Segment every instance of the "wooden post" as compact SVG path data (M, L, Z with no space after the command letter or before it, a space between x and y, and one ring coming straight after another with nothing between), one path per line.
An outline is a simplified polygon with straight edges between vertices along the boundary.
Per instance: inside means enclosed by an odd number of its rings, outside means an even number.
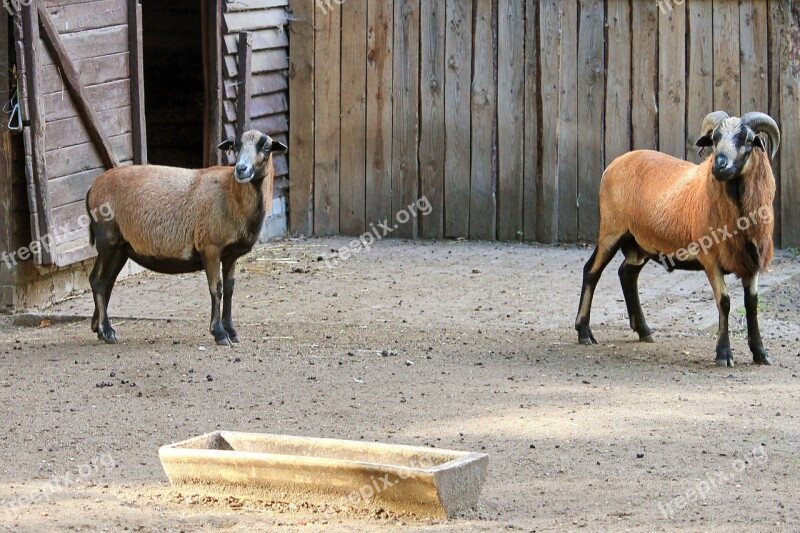
M236 138L240 139L245 132L251 130L251 101L252 85L251 81L252 75L252 46L253 40L251 32L241 32L238 36L238 53L237 58L238 64L237 95L237 111Z
M558 223L558 152L557 148L559 103L560 99L559 80L560 18L557 0L548 0L540 4L540 25L539 34L541 51L540 55L541 65L540 69L542 110L541 114L542 132L542 170L537 186L537 217L536 238L538 242L551 243L557 241Z
M130 73L132 129L134 164L147 164L147 156L144 81L143 66L142 7L138 0L133 0L129 5L128 21L129 27L129 57Z
M447 19L445 29L447 71L446 71L444 96L445 108L445 129L447 137L444 160L445 166L444 198L445 238L469 237L470 199L470 186L468 178L471 174L471 158L467 156L471 148L471 91L472 69L472 22L473 0L447 0Z
M800 134L800 73L797 68L800 63L800 29L792 21L792 0L782 0L783 28L783 42L781 48L781 99L780 103L781 117L778 121L782 131L783 144L780 150L782 219L782 246L788 248L800 248L800 215L796 209L800 201L800 153L796 147L796 140Z
M605 139L604 115L606 74L604 64L604 3L599 0L581 0L579 32L578 75L578 165L578 239L585 241L594 241L597 237L599 225L599 197L600 181L605 167L603 154Z
M342 7L342 40L341 44L342 56L341 136L340 207L340 233L347 235L359 236L365 231L366 141L367 12L367 2L346 2Z
M313 231L313 206L315 127L315 107L314 88L315 82L314 55L315 45L314 14L316 7L310 2L302 0L291 0L290 5L294 13L294 18L289 28L290 41L289 94L290 99L289 164L290 183L289 196L289 212L291 232L296 235L311 235Z
M0 124L0 253L12 251L13 242L12 227L13 208L12 199L12 172L11 131L7 129L5 121ZM11 266L0 262L0 310L13 306L13 300L10 296L10 291L6 291L6 287L13 286L15 276ZM5 69L5 65L9 65L9 18L4 9L0 14L0 68ZM0 95L8 95L12 85L9 76L0 76Z
M497 239L511 241L518 238L519 232L523 232L524 191L523 182L524 173L525 69L521 68L525 63L525 3L521 0L500 0L498 16L498 166L497 201Z
M29 116L23 118L31 125L25 127L26 173L31 219L32 236L39 241L50 230L52 211L49 195L47 195L47 177L45 161L45 118L39 92L41 86L40 73L40 45L38 12L35 4L23 7L22 17L25 44L24 48L26 71L26 85ZM51 250L41 246L36 258L38 263L42 265L52 264Z
M204 166L220 165L222 159L222 153L216 148L223 139L223 134L221 117L222 115L223 81L221 69L221 36L222 10L221 3L217 0L203 0L201 7L201 15L203 27L203 56L205 79L205 108L204 131L205 142L204 151Z

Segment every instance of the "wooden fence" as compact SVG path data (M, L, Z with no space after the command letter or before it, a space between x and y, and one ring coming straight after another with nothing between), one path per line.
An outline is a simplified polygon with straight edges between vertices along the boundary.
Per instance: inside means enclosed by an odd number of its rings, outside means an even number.
M774 165L779 176L777 237L784 246L800 246L800 152L797 148L800 120L799 6L790 0L689 0L685 2L636 0L345 0L290 0L290 123L291 227L296 234L358 234L395 215L420 197L427 197L433 211L401 225L392 235L404 237L560 241L593 240L598 226L597 192L604 167L617 156L632 149L651 148L697 161L696 138L703 116L718 108L737 115L754 110L769 112L781 125L785 142Z

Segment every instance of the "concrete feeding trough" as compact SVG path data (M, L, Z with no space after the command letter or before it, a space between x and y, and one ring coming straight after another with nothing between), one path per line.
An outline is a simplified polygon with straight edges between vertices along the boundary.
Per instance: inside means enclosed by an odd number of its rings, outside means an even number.
M429 448L327 439L230 432L220 431L162 447L159 451L160 460L170 481L175 488L221 497L233 496L273 501L390 511L399 514L408 513L422 517L448 518L477 504L480 492L487 475L488 455Z

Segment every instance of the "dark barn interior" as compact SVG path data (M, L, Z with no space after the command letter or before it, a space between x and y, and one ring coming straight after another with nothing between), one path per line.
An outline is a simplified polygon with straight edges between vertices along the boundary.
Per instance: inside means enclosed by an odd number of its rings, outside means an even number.
M203 167L204 82L202 26L200 4L195 0L176 0L166 3L150 0L143 0L143 56L148 158L148 163L191 168Z

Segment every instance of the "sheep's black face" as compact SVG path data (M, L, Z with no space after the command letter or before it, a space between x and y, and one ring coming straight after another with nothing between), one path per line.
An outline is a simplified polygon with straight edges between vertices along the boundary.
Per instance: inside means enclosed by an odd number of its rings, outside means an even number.
M712 175L719 181L728 181L739 177L747 165L754 147L765 149L764 142L750 127L743 124L738 117L730 117L721 122L712 132L698 139L697 145L701 147L712 147Z
M274 154L286 153L287 148L284 144L274 140L266 134L253 130L243 134L241 139L237 144L233 141L225 141L218 147L223 150L237 149L237 154L234 175L237 182L242 184L249 183L255 179L263 179L266 175L266 168L270 157Z

